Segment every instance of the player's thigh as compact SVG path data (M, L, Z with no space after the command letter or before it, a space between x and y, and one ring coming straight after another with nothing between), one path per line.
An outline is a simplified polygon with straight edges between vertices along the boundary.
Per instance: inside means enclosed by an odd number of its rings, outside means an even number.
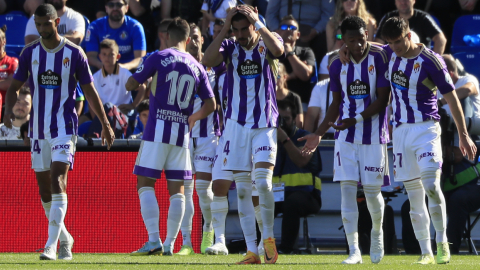
M212 174L212 168L213 160L215 156L216 148L218 141L218 137L214 136L215 137L195 138L194 141L195 145L194 149L194 153L190 156L192 156L193 165L192 168L195 173L205 173Z
M232 120L228 119L226 125L223 136L225 141L224 141L222 153L223 167L224 170L235 171L250 171L252 167L251 157L252 155L251 147L252 145L251 133L252 129L243 126Z
M134 168L134 175L141 176L155 180L160 178L162 171L164 168L166 159L171 149L171 145L162 143L160 142L142 141L137 156ZM141 180L139 177L139 181Z
M443 160L442 155L441 141L440 134L441 136L441 131L439 123L431 121L427 121L423 126L417 128L415 132L416 136L412 143L412 147L415 153L417 163L420 170L428 168L441 168Z
M32 169L36 172L42 172L49 171L52 160L52 153L49 141L46 139L30 139Z
M384 184L384 176L388 174L388 163L387 148L386 144L374 144L370 145L359 145L358 154L359 160L360 176L362 185L376 185L380 186Z
M252 148L253 162L254 164L263 163L268 163L273 166L275 165L277 150L277 128L260 128L258 129L252 129Z
M49 140L51 149L52 163L56 162L68 164L69 168L73 170L74 161L74 157L76 149L76 143L77 139L76 135L68 135L64 136L60 136L56 138ZM56 174L60 174L60 172L53 171L53 170L57 170L52 167L52 174L52 175ZM58 168L59 170L63 170L63 166L59 163Z
M357 156L358 148L358 144L350 143L342 141L336 140L334 150L334 181L359 181L359 171L358 154Z
M166 156L166 159L164 167L165 176L167 180L192 180L192 169L190 155L190 151L188 148L184 148L179 146L173 146L172 144L170 150Z
M418 178L420 173L414 150L412 148L412 140L415 140L417 138L412 137L411 128L410 124L404 124L399 127L394 128L393 133L393 137L392 141L393 145L393 173L395 182L402 182Z

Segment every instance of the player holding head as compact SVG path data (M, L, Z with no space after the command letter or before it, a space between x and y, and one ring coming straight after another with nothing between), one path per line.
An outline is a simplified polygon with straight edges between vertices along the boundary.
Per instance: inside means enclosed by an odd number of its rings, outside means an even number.
M66 187L68 170L73 168L73 158L75 150L78 117L75 110L75 90L78 79L93 110L103 123L102 138L102 145L105 139L109 149L114 139L114 134L103 109L102 103L93 85L93 79L89 69L87 59L81 48L58 34L57 28L60 22L55 9L51 4L43 4L36 8L34 22L41 38L27 45L23 50L19 59L19 65L12 82L7 92L7 99L6 114L4 120L5 126L10 127L13 118L12 107L17 99L17 93L27 79L32 93L32 108L30 120L29 134L32 150L32 167L35 171L43 206L49 222L48 231L48 239L44 251L39 258L43 260L55 260L58 239L60 239L59 259L72 260L71 250L74 242L72 237L65 228L64 220L67 209L67 200Z
M342 202L341 207L342 219L351 255L341 263L348 264L362 263L361 255L358 244L358 211L356 198L357 190L357 182L361 181L364 187L368 208L372 218L372 224L370 258L373 263L379 263L384 256L382 227L384 203L380 190L384 182L384 177L388 175L388 166L386 162L386 145L389 141L386 109L390 96L389 83L385 75L388 67L388 58L384 50L367 42L368 38L366 24L360 17L350 16L343 21L341 26L342 38L347 46L351 59L350 63L344 66L336 55L330 64L330 88L332 92L333 100L329 107L324 120L315 133L299 139L308 141L303 151L308 152L315 150L322 137L331 126L338 130L335 134L335 144L334 181L341 181ZM339 116L338 125L333 124Z
M430 242L430 225L429 212L436 232L437 252L436 263L447 263L450 259L449 247L446 235L446 209L444 196L440 188L440 180L442 161L442 152L440 140L441 129L439 123L440 117L438 113L436 90L440 91L449 106L457 127L459 138L459 146L463 154L473 161L477 148L468 135L465 124L464 117L453 83L442 57L427 48L422 44L416 44L412 41L408 21L398 17L394 17L387 20L381 34L383 39L387 41L388 45L386 49L389 54L389 75L393 96L392 102L395 125L393 133L393 144L395 176L395 181L403 181L408 193L411 206L410 214L416 237L419 241L422 253L418 263L423 264L435 264ZM427 211L425 203L425 192L428 197L429 214Z
M276 154L276 128L278 113L276 103L275 86L278 58L284 55L282 40L279 36L270 32L259 20L257 10L250 6L241 5L231 9L227 16L224 27L221 32L208 48L202 61L206 66L214 67L224 62L227 66L227 77L228 85L227 98L226 125L224 135L224 149L220 159L224 170L233 171L233 177L236 182L239 205L239 212L241 224L246 239L248 252L241 264L260 263L256 242L254 209L251 196L252 186L250 174L252 170L252 154L254 166L254 176L259 194L263 220L263 236L265 248L265 263L274 263L278 257L273 233L274 209L274 201L272 189L272 177ZM222 40L231 27L236 40Z
M152 255L157 254L172 255L174 243L178 233L185 210L184 181L192 179L191 164L189 146L190 132L196 121L204 118L211 114L215 108L214 96L208 81L208 77L204 69L191 55L186 52L186 47L190 40L190 27L184 19L176 18L169 25L167 31L167 44L169 48L152 54L127 81L126 88L130 91L135 89L153 75L150 97L150 112L134 170L137 177L137 188L139 196L142 216L146 226L150 241L131 255ZM160 178L162 170L165 170L170 198L170 205L167 222L167 237L162 246L159 234L159 210L154 188L156 179ZM204 103L200 110L193 114L193 99L195 95L199 96Z

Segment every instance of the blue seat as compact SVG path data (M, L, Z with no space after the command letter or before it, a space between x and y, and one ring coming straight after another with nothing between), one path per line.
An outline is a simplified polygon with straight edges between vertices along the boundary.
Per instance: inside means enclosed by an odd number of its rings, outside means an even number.
M78 136L83 137L87 135L85 134L87 134L92 123L92 121L87 121L83 123L78 127Z
M480 78L480 64L479 66L480 58L480 52L460 52L462 53L457 53L453 55L453 56L461 62L466 72L471 74L478 78Z
M24 39L25 29L29 18L22 13L18 12L11 12L7 14L0 15L0 27L6 24L7 28L6 37L7 40L6 51L10 51L18 55L19 55L25 45Z
M480 34L480 15L466 15L458 18L455 22L452 35L451 44L451 53L454 54L460 52L476 52L480 51L480 47L475 47L469 46L464 42L463 37L466 35L475 35Z
M84 37L80 45L85 52L86 45L85 40L85 39L87 35L88 28L90 23L89 19L85 16L83 16L85 21L85 30Z

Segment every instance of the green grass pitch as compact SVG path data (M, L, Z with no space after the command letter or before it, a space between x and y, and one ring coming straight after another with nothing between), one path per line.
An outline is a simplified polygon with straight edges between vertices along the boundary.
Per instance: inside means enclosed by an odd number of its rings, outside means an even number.
M385 256L381 263L377 265L371 264L369 256L363 256L363 265L341 265L340 263L347 255L280 255L276 265L235 265L243 256L236 254L225 256L208 256L204 255L182 256L162 256L134 257L127 254L74 254L74 259L71 261L39 261L39 253L0 253L0 269L186 269L208 269L212 270L219 269L271 268L278 269L393 269L430 269L434 268L451 269L480 269L480 257L471 255L457 256L452 257L451 263L444 265L429 265L425 266L412 264L417 260L418 256L400 255Z

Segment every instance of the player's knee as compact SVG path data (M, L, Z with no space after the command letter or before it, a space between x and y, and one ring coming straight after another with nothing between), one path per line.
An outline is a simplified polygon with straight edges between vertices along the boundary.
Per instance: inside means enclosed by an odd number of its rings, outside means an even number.
M440 183L439 181L441 172L440 169L434 168L425 168L425 169L421 171L421 176L422 182L425 192L429 198L433 199L436 203L440 203L439 198L441 191L440 187Z
M259 193L271 192L272 190L272 179L273 171L268 169L261 168L257 168L254 172L255 180L255 184L257 189Z

